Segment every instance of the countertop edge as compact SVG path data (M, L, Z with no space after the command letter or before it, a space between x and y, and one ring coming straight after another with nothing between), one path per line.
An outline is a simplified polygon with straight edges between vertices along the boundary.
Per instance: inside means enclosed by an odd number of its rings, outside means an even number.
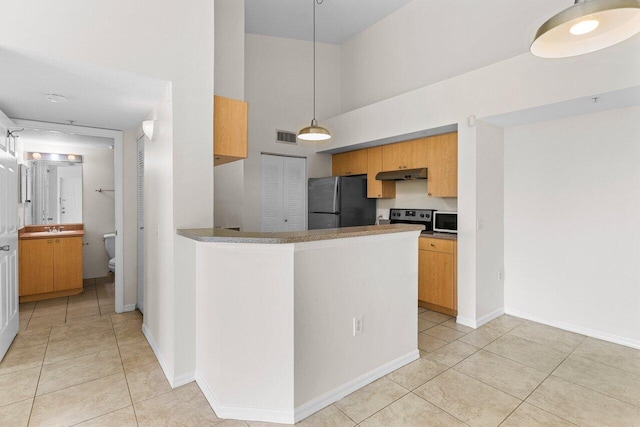
M213 229L209 228L201 229L178 229L177 234L186 238L200 242L227 243L279 244L302 243L316 241L340 239L398 233L416 231L422 231L424 227L419 225L395 224L393 225L387 225L356 227L349 227L337 229L315 230L286 233L275 233L241 232L222 229Z

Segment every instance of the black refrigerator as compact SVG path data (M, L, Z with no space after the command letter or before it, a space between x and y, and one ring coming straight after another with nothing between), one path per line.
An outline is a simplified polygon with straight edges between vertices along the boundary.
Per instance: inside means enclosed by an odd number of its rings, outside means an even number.
M350 177L338 177L310 178L308 182L308 230L370 225L374 225L376 220L376 199L367 199L367 181L366 176L354 176Z

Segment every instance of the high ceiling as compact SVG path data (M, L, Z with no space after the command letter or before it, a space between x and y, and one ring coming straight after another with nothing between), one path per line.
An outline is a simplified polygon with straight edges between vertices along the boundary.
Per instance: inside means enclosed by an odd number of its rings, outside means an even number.
M316 4L317 41L327 43L340 44L366 29L411 1L412 0L323 0L321 5ZM312 40L312 34L313 0L245 0L245 31L249 33L303 40Z
M165 89L167 82L133 74L86 64L56 59L0 48L0 109L11 118L36 120L67 124L73 121L74 125L122 130L135 129L154 106ZM47 94L59 94L67 98L61 102L52 102L47 99Z

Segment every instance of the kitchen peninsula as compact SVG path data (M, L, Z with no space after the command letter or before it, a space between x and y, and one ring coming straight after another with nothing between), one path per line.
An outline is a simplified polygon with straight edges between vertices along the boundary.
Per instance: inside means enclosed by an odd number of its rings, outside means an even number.
M354 391L419 357L417 346L417 305L418 239L422 225L388 225L278 233L252 233L218 229L177 230L176 244L186 262L185 275L195 278L196 380L219 417L293 424Z

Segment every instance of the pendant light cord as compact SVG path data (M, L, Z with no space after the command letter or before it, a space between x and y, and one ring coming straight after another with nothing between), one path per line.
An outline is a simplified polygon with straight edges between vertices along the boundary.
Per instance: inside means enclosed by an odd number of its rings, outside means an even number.
M317 0L313 0L313 121L316 122L316 4Z

